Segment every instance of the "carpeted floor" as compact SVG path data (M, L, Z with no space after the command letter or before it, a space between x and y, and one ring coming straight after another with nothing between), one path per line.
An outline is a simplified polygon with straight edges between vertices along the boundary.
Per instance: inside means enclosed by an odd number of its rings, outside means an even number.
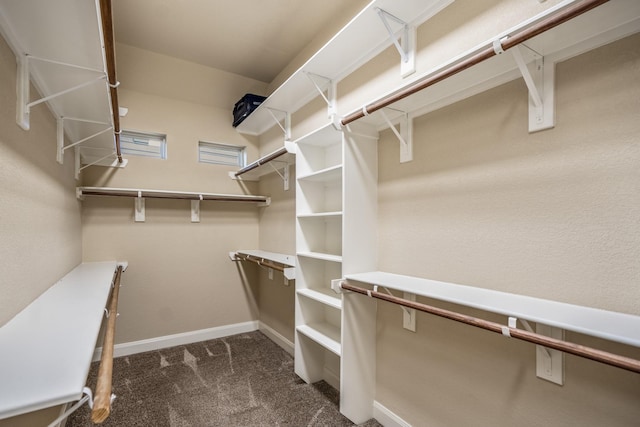
M339 413L337 391L324 382L308 385L293 373L293 357L259 332L253 332L114 359L113 393L118 396L113 403L111 415L102 425L106 427L113 426L195 427L212 426L354 426L350 421ZM90 409L85 405L69 417L66 427L91 426ZM98 366L94 362L87 383L94 389ZM376 427L381 425L372 419L361 426Z

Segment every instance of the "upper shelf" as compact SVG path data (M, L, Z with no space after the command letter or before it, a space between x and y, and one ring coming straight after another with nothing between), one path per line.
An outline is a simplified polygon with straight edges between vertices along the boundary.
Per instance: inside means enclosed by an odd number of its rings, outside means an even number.
M525 62L531 62L539 57L546 64L554 64L640 31L640 3L636 0L614 0L601 5L552 29L546 31L526 41ZM473 95L521 77L521 72L510 50L492 57L391 104L391 108L416 116L433 111ZM388 123L383 114L372 112L371 106L409 89L412 85L434 78L477 54L493 46L494 41L516 34L541 22L553 15L580 2L576 0L567 0L502 33L497 34L490 39L438 66L422 74L413 77L401 86L379 96L376 100L355 109L343 117L347 117L358 114L366 107L371 114L358 120L370 124L380 129L388 127Z
M18 77L18 118L20 126L29 129L29 109L45 101L59 121L59 137L61 141L62 129L71 145L86 138L79 153L81 163L88 164L115 151L114 122L112 111L101 16L97 1L57 0L8 0L0 2L0 31L16 55L20 71ZM34 94L29 95L29 80L33 83L43 98L34 101Z
M519 318L618 342L640 347L640 316L609 311L498 291L383 272L368 272L356 274L346 275L346 279L370 284L415 294L421 296L471 307L491 312Z
M391 39L378 15L377 8L381 9L413 26L418 26L455 0L373 0L338 33L278 88L253 112L237 127L238 132L255 135L260 135L276 124L268 109L293 113L312 100L318 93L314 84L309 78L309 74L336 82L343 78L391 45Z

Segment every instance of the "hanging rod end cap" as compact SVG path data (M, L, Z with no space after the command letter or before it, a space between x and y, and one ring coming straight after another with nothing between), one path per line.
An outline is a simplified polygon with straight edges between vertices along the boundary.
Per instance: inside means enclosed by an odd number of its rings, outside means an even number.
M344 280L345 279L339 278L341 279L335 279L331 280L331 287L334 292L338 294L340 294L343 292L342 287L341 287Z

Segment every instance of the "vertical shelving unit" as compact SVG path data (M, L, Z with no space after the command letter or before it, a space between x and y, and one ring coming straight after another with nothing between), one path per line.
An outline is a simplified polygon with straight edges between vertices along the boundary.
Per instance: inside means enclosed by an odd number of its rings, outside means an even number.
M346 274L366 271L376 266L376 237L371 232L375 227L377 199L377 130L367 127L338 130L329 124L297 140L296 227L296 241L297 251L295 368L296 374L309 383L324 380L341 390L341 412L350 414L360 406L349 394L342 392L344 387L360 387L364 376L361 369L344 368L355 364L354 354L344 354L344 333L352 336L354 332L345 331L344 322L361 329L345 317L343 296L331 290L331 281L342 278ZM364 310L375 314L375 305L355 299L347 304L359 304L358 312ZM370 417L370 403L365 414L354 418ZM374 377L367 372L367 381ZM346 347L354 348L349 342Z

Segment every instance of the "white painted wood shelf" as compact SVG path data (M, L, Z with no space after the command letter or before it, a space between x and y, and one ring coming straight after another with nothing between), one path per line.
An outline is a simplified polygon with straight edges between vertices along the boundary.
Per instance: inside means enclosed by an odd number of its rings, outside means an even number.
M239 132L258 136L277 124L268 109L292 114L320 94L309 77L316 79L318 84L322 84L326 80L336 83L392 44L390 37L378 15L377 8L382 9L413 26L417 26L454 1L452 0L373 0L369 4L300 68L294 73L236 128Z
M311 324L297 326L296 330L338 356L342 355L341 354L340 333L340 329L328 323L309 323Z
M345 275L346 280L359 282L457 304L503 315L522 319L634 346L640 347L640 316L632 315L515 294L470 286L437 281L415 277L377 271Z
M338 309L342 309L342 303L340 295L329 289L321 289L321 290L310 288L306 288L297 290L297 294L303 296L307 298L312 299L328 306Z
M298 252L298 256L301 257L316 259L321 260L338 263L342 263L342 256L324 253L316 252Z
M544 64L553 66L557 63L640 31L640 3L636 0L613 0L597 7L586 13L541 34L525 42L527 46L525 60L530 65L537 58L543 58ZM391 108L416 116L423 115L508 82L523 77L511 52L508 49L505 53L494 56L430 87L424 89L390 105ZM580 0L567 0L485 41L468 51L464 52L433 68L407 79L400 86L380 95L376 99L381 99L399 92L416 82L425 80L491 46L495 40L500 40L532 26L566 7L578 2ZM387 128L388 124L380 113L374 112L358 121L375 126L380 130ZM362 106L345 113L344 117L362 110ZM391 117L391 121L396 121L399 117Z
M104 313L117 264L117 261L82 263L52 286L0 329L0 419L6 418L78 400L82 397Z
M296 256L260 250L238 250L228 254L233 261L242 261L245 256L247 261L257 262L256 263L267 268L276 268L272 263L281 264L276 269L281 270L285 278L285 284L287 280L295 280L296 270Z
M57 118L63 118L59 132L64 132L71 144L107 129L78 146L78 163L89 164L115 151L115 140L113 128L113 118L102 34L103 32L98 1L55 0L0 1L0 31L14 52L18 62L24 64L26 86L23 103L19 98L18 103L26 106L24 116L18 119L23 127L29 128L28 105L34 101L34 93L30 97L28 91L29 79L35 85L44 100L50 97L46 102ZM113 157L100 162L101 165L117 165Z

